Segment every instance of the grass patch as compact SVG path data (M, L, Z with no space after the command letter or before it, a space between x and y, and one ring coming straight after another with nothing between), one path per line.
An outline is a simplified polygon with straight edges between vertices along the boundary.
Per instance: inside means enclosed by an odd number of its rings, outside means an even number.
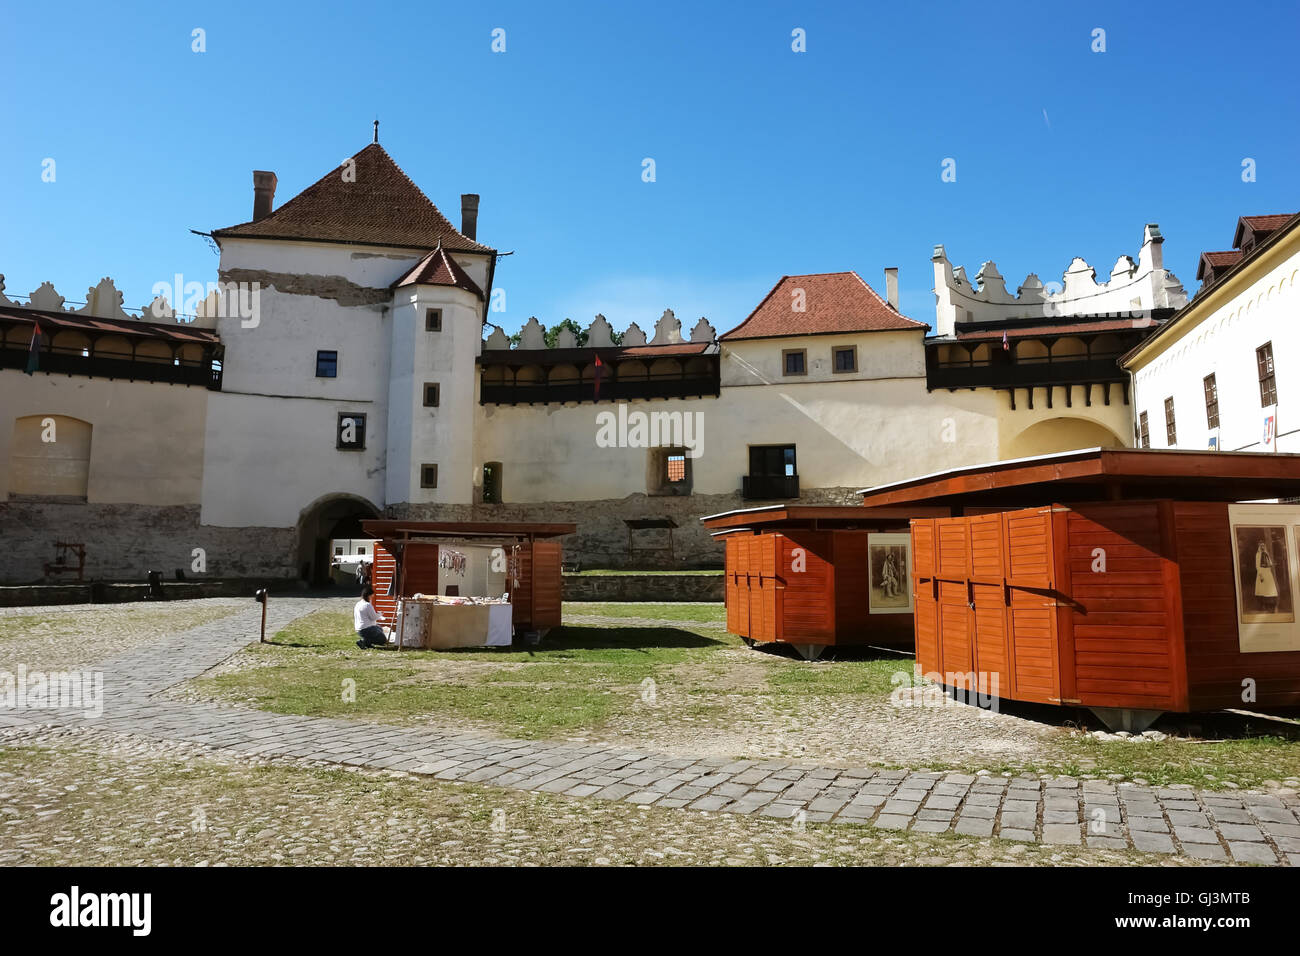
M676 570L631 570L609 569L591 569L574 572L566 572L582 576L608 576L631 575L707 575L720 576L724 573L722 568L716 569Z
M540 647L515 649L415 650L364 650L357 648L348 613L319 611L295 621L266 644L253 644L244 652L248 666L195 680L197 690L286 714L364 718L402 724L449 717L451 722L487 724L511 736L533 738L599 727L616 714L640 705L642 681L671 682L673 668L726 645L716 638L673 627L606 628L571 626L553 630Z
M640 618L701 624L706 623L725 623L726 617L725 606L720 603L688 603L594 602L564 602L563 611L566 618L577 617Z
M348 613L319 610L277 633L271 644L254 644L244 651L240 668L195 680L199 692L282 713L343 717L401 724L437 723L451 727L476 727L519 738L589 735L632 746L646 746L681 727L726 728L757 741L787 716L812 725L831 710L857 715L868 725L915 718L886 704L898 673L911 674L910 658L861 651L811 665L771 651L739 654L739 640L716 626L725 612L720 604L565 604L566 626L553 630L539 646L502 649L392 651L357 649ZM929 769L1027 774L1120 775L1155 785L1190 784L1199 788L1250 787L1300 776L1300 742L1276 736L1251 736L1251 726L1239 725L1222 741L1175 737L1162 741L1105 741L1068 731L1069 711L1005 702L1003 708L1030 729L1064 725L1059 733L1038 736L1031 753L1001 765L969 756L956 744L947 762L927 761ZM804 759L839 764L854 741L838 747L832 739ZM645 698L652 679L656 698L653 710ZM355 701L345 699L344 688L355 688Z

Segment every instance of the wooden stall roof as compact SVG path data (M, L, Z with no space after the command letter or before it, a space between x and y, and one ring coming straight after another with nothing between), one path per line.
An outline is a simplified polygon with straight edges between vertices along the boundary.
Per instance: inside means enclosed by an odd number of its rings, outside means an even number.
M883 506L976 506L1009 507L1040 505L1047 501L1064 503L1110 500L1139 500L1162 499L1233 502L1300 496L1300 454L1157 449L1093 448L972 466L860 490L865 507L876 510Z
M946 516L949 512L943 508L922 509L893 507L864 509L860 506L778 504L730 511L703 517L699 520L716 535L739 530L797 528L849 529L879 521L895 521L901 524L914 517Z
M507 522L464 522L414 521L383 519L372 519L361 521L363 530L372 537L393 541L414 538L511 538L531 540L558 537L576 532L577 526L573 523Z

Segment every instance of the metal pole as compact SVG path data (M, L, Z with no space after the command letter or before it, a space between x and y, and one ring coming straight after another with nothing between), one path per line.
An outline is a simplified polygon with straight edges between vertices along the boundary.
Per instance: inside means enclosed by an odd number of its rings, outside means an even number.
M262 608L261 613L261 623L260 642L265 644L266 619L268 595L265 588L256 590L254 597L257 602L261 604Z

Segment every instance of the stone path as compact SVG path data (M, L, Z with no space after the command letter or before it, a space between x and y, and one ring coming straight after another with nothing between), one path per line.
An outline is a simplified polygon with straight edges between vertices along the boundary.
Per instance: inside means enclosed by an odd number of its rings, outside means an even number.
M1181 854L1210 861L1300 865L1300 796L1199 791L1186 787L1155 788L1096 780L987 776L901 770L837 769L774 761L678 758L616 747L502 739L452 730L409 729L336 719L281 715L241 708L159 699L159 693L212 667L257 638L257 608L155 642L97 666L104 674L104 715L95 720L67 711L0 711L0 726L87 726L158 739L177 740L249 755L305 759L430 775L435 778L641 804L835 823L870 824L878 828L989 837L1054 844ZM266 628L270 634L320 605L304 598L273 600Z

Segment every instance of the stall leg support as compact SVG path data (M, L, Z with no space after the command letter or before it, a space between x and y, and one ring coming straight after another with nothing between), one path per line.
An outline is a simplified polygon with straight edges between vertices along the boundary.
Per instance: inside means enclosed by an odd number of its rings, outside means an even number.
M1121 708L1091 707L1091 712L1112 732L1123 731L1134 734L1139 734L1150 728L1164 712L1159 710L1144 710Z

